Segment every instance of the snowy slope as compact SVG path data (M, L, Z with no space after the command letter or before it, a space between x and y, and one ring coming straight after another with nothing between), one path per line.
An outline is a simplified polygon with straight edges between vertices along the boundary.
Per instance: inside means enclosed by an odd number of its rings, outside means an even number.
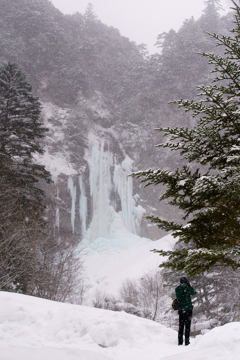
M232 323L213 330L192 340L190 346L177 346L177 333L163 325L122 312L115 312L76 305L64 304L23 295L0 292L0 360L111 360L188 360L192 359L199 360L239 360L240 348L240 323Z
M117 238L111 239L98 238L91 244L84 243L79 244L81 249L83 247L84 260L86 271L87 281L90 297L94 294L96 290L116 296L123 281L127 279L137 279L149 272L157 270L158 266L164 259L157 254L150 251L154 249L158 249L171 250L176 241L170 234L157 241L152 241L127 232L125 234L122 230Z

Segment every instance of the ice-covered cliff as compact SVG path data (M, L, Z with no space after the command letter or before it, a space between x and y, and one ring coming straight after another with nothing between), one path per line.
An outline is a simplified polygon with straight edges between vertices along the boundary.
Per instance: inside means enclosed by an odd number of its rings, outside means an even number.
M61 238L61 232L66 232L77 241L84 239L91 242L100 237L110 239L116 235L117 229L123 229L134 234L141 234L142 221L145 210L139 202L140 196L133 188L133 179L129 176L134 169L134 161L125 150L123 145L118 139L118 133L111 127L106 128L101 125L101 105L98 109L94 103L80 107L78 115L76 109L64 109L50 103L43 104L42 118L49 130L46 140L45 153L40 160L48 169L52 173L53 183L51 187L51 196L56 198L53 223ZM69 143L69 132L73 138L74 132L74 141L79 145L74 148L72 142ZM96 116L98 110L98 123L94 122L92 111ZM79 148L81 148L81 157L77 156Z

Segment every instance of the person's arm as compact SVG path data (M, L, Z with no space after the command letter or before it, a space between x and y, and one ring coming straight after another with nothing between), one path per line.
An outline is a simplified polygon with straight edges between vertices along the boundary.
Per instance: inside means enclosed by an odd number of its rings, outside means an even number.
M189 284L190 295L192 296L197 294L196 290L191 286Z

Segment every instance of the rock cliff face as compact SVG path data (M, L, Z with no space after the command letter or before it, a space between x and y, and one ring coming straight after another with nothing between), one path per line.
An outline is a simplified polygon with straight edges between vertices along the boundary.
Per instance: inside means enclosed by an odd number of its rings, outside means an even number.
M97 237L111 238L116 235L116 228L139 234L148 234L143 229L143 222L144 209L138 187L129 175L140 164L142 144L143 126L147 119L142 102L142 88L146 85L141 76L145 62L137 46L126 38L122 37L117 29L111 28L101 23L89 8L84 15L78 14L67 16L56 9L49 0L22 0L20 5L19 0L0 0L0 43L1 47L0 61L17 63L26 75L28 82L32 85L34 94L38 96L42 104L42 120L49 131L44 140L45 155L35 160L45 165L52 175L53 182L51 186L44 185L48 212L47 216L54 229L55 235L67 241L80 242L83 238L92 241Z
M45 140L45 154L40 160L52 174L53 182L50 189L45 189L48 197L53 198L54 208L53 212L54 216L53 225L60 236L62 232L77 241L85 239L90 242L100 237L113 238L117 236L119 231L124 229L132 233L144 236L151 236L144 218L146 210L142 203L142 190L129 175L137 168L138 164L134 157L138 158L139 153L135 156L134 151L126 151L124 143L119 140L119 130L116 126L112 126L111 113L101 99L101 94L97 93L92 99L87 101L83 99L74 107L68 108L61 108L48 102L43 104L42 118L49 131ZM131 132L125 132L127 141L131 138ZM134 148L134 138L130 147ZM120 134L123 139L124 134Z
M80 242L83 238L92 241L97 237L111 238L116 236L117 228L151 238L158 238L160 234L152 235L143 214L153 207L151 196L146 196L138 182L128 176L131 172L151 165L152 154L154 147L152 137L155 114L152 108L149 87L148 65L136 44L121 36L117 29L108 27L100 22L93 13L77 14L70 16L63 15L47 0L22 0L21 7L18 0L0 0L0 26L1 32L0 41L1 47L0 60L15 62L22 68L43 106L42 119L49 131L44 141L45 155L37 160L44 164L52 174L53 182L51 186L44 185L48 211L48 217L56 235L68 241Z

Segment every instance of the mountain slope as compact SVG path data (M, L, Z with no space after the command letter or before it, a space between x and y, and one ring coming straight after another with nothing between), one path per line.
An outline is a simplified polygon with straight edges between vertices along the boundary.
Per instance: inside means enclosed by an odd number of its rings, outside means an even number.
M56 229L56 236L76 242L86 237L86 231L90 228L100 228L99 222L109 223L113 213L119 214L126 228L134 233L156 240L163 235L156 227L150 227L143 214L162 216L171 219L180 217L176 210L164 205L159 209L158 198L162 189L144 189L137 180L131 181L128 176L132 171L149 168L175 168L179 162L179 157L166 150L158 151L154 146L160 141L158 133L152 130L159 126L178 125L182 126L191 125L191 119L187 115L177 111L174 106L167 103L175 96L195 96L195 85L199 82L206 81L210 77L206 64L199 60L196 52L212 49L213 43L206 34L206 29L226 32L230 25L231 16L221 19L217 14L216 8L210 11L207 7L200 20L191 19L185 22L179 32L171 31L167 34L158 37L158 44L161 48L161 53L148 57L140 47L121 36L118 30L101 23L90 8L85 14L64 15L51 4L50 0L0 0L0 61L4 62L9 61L18 63L25 72L35 94L39 96L43 106L42 119L50 130L43 145L47 152L41 161L53 173L54 186L45 188L52 226ZM104 229L90 237L90 241L106 234L106 225ZM102 190L104 192L105 204L96 200ZM106 213L106 219L99 216Z

